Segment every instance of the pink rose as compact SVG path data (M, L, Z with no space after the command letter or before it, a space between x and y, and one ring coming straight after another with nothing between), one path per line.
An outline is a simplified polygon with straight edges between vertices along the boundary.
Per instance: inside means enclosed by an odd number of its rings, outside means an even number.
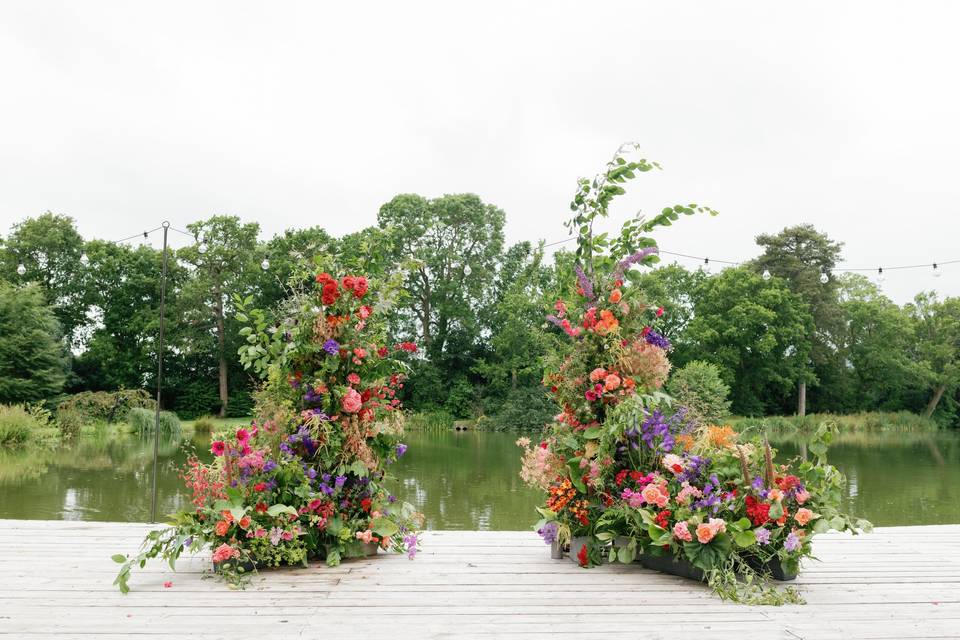
M798 491L795 496L797 503L803 505L811 497L809 491L805 490Z
M673 528L673 535L678 539L685 542L692 541L692 537L687 524L684 520L676 523Z
M342 398L341 403L343 410L348 413L357 413L362 408L362 399L360 394L354 389L350 388Z
M819 517L818 514L816 514L809 509L805 508L799 508L794 515L794 519L802 526L805 526L808 522Z
M697 526L696 532L698 541L702 544L706 544L710 542L716 534L713 528L706 523L702 523Z

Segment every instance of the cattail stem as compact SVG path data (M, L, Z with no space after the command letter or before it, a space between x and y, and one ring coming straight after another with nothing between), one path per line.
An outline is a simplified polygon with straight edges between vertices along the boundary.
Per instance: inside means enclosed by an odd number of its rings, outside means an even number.
M766 437L765 436L764 441L765 482L767 487L772 487L774 484L774 469L772 459L772 450Z
M750 486L751 482L749 474L746 456L741 445L737 444L736 447L738 454L744 485L745 488Z

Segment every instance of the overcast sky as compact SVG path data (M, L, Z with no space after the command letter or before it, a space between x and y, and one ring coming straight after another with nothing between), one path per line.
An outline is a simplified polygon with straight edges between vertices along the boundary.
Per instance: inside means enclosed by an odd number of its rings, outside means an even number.
M736 261L757 255L754 236L806 221L844 243L847 267L875 267L960 259L958 152L960 144L959 3L951 2L641 2L244 2L31 2L0 5L0 234L22 219L48 210L73 216L85 237L120 238L169 220L177 227L213 214L233 214L260 224L265 238L288 227L320 225L337 235L374 224L378 207L398 193L441 194L472 191L507 211L507 240L561 240L576 177L597 173L622 141L635 141L665 169L637 180L615 210L614 227L638 209L651 212L678 202L707 203L722 212L717 218L691 218L657 236L663 249ZM900 303L922 288L960 296L960 262L935 279L930 268L889 273L883 289Z

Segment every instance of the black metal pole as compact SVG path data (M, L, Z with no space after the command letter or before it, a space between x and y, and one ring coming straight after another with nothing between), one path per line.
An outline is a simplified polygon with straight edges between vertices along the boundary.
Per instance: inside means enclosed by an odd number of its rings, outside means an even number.
M161 394L163 379L163 359L165 316L165 296L167 280L168 252L167 240L170 224L165 220L162 224L163 232L163 249L160 308L159 333L157 349L158 361L157 393L156 402L153 462L151 511L151 522L155 524L157 520L158 466L158 457L160 426Z

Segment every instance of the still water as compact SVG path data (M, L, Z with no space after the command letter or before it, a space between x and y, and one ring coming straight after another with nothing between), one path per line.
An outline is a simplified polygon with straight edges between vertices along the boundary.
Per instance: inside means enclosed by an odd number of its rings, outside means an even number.
M396 477L392 486L398 496L418 506L426 515L428 529L526 529L537 518L534 509L541 495L525 487L518 476L519 459L515 433L451 432L407 434L409 449L405 457L390 470ZM0 451L0 518L124 521L149 520L152 465L152 441L124 436L87 439L57 452ZM855 433L839 436L830 452L830 461L848 476L845 509L880 526L960 523L960 432L928 434L894 433ZM207 457L208 437L198 436L191 440L163 442L160 452L158 512L166 514L188 506L188 498L176 470L193 450ZM797 453L800 442L785 438L775 443L784 459Z

